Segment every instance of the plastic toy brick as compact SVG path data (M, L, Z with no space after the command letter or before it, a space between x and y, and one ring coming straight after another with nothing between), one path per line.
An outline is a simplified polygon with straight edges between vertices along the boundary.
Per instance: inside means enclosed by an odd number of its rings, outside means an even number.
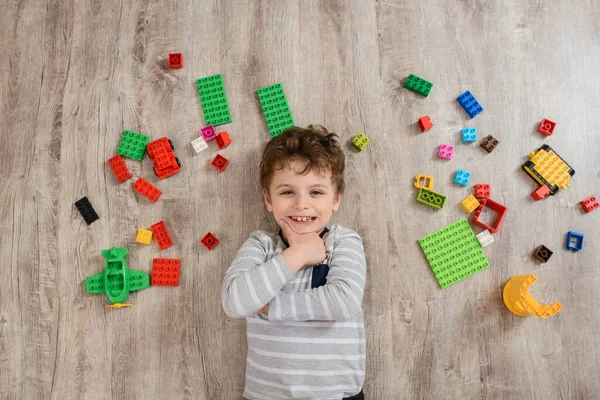
M484 110L478 102L474 97L468 89L456 99L462 107L467 113L471 119L479 114L484 111Z
M87 225L89 225L100 218L99 217L95 210L89 201L87 197L83 197L83 198L74 203Z
M499 141L489 134L482 142L480 145L483 149L489 153L491 153L495 148L499 142Z
M419 192L417 197L417 201L435 208L442 209L444 205L446 200L446 196L440 194L422 187Z
M460 203L464 210L468 213L470 213L474 211L480 204L478 200L472 195L471 195L466 198Z
M170 55L169 53L168 63L170 68L174 69L178 69L183 67L183 61L182 54L180 53L171 53Z
M153 234L156 239L160 250L163 250L172 246L173 244L172 240L164 222L161 221L150 226Z
M229 160L219 154L218 153L211 163L212 166L218 170L222 172L225 169L229 162Z
M434 179L435 178L431 176L427 176L419 174L415 177L414 186L419 189L421 188L425 188L431 190L433 189Z
M528 292L528 288L537 280L534 274L529 275L521 275L512 277L506 284L503 290L503 300L507 308L515 315L524 317L532 315L542 318L550 317L556 314L563 306L557 301L552 306L545 304L541 304Z
M580 202L580 204L582 207L585 213L588 213L599 207L599 204L597 200L594 196L591 196Z
M484 230L476 236L481 246L481 247L485 247L490 244L494 242L494 240L492 234L488 231L490 230Z
M458 169L456 173L454 180L454 183L460 185L464 186L468 186L471 174L469 172L462 170Z
M546 263L550 258L552 256L553 252L549 250L546 246L542 245L541 245L536 248L536 249L533 254L534 258L540 262L542 263Z
M550 193L550 189L546 185L542 185L537 189L533 192L532 191L531 195L536 201L539 200L543 199Z
M489 263L483 252L480 244L476 238L469 224L465 218L457 222L429 235L419 239L419 243L426 257L441 288L445 288L474 274L489 267Z
M205 141L202 137L199 137L191 142L192 145L194 150L196 153L197 154L204 150L208 148L208 146Z
M433 126L433 124L432 124L429 116L423 116L418 120L418 124L420 129L422 133L427 131L431 129Z
M210 232L209 232L201 239L201 243L209 250L212 250L219 242L219 240Z
M353 145L361 152L370 141L363 133L358 133L352 140Z
M257 93L270 134L271 138L279 135L282 131L295 125L293 117L290 111L289 105L281 83L279 83L259 89Z
M409 75L404 84L404 88L406 88L414 92L422 95L427 98L431 90L433 84L413 74L409 74Z
M200 132L205 142L208 142L214 140L217 136L216 131L213 125L208 125L208 126L201 128Z
M489 198L490 196L490 185L488 184L476 184L475 187L475 197L480 198Z
M138 231L136 238L136 242L141 243L148 245L150 245L152 241L152 231L140 228Z
M206 125L212 125L216 126L232 122L230 110L222 77L221 73L203 78L197 80L197 85L200 96L201 103L205 119Z
M224 131L219 133L215 139L218 147L221 151L227 147L232 143L231 139L227 131Z
M152 263L151 284L154 286L179 286L180 268L181 262L179 259L159 258L154 258Z
M157 177L164 179L181 171L181 164L178 158L174 154L174 145L166 136L148 143L147 151L150 158L153 160L154 164L153 169Z
M488 229L492 233L496 233L499 231L502 224L507 214L508 209L502 205L494 201L489 198L484 198L475 213L472 219L472 222L484 229ZM488 225L479 220L480 215L485 207L486 207L496 212L497 214L496 218L492 226L488 226Z
M105 294L109 302L113 304L118 304L124 302L131 291L141 290L146 288L150 285L150 280L148 274L144 272L135 270L129 268L125 258L128 253L128 249L115 247L101 252L102 257L106 259L104 271L87 278L85 283L86 291L91 294Z
M584 236L583 234L571 231L569 231L567 235L566 246L567 249L575 252L579 252L582 248L583 244Z
M454 147L450 145L445 144L441 144L439 149L438 156L440 158L446 159L449 160L452 158L454 151Z
M151 184L143 178L140 177L133 186L133 189L137 191L146 197L153 202L155 202L158 200L162 193L158 188Z
M475 142L477 139L476 128L463 128L462 131L462 142L464 143L468 143Z
M131 178L131 174L126 165L121 155L115 155L108 160L108 162L119 183L122 183L126 181Z
M120 155L140 161L142 160L147 145L150 140L150 137L145 135L127 130L125 130L119 145L117 153Z
M538 184L548 186L551 195L553 195L560 189L566 189L570 187L569 180L576 173L549 145L543 145L535 152L531 152L529 155L530 160L524 163L522 167L524 171L532 177Z
M547 119L543 119L540 124L538 128L538 132L546 136L550 136L553 132L556 124L552 121Z

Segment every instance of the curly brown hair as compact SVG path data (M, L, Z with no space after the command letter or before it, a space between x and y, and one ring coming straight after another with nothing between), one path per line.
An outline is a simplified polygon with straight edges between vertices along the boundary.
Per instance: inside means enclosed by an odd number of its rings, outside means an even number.
M300 174L308 174L314 167L317 173L322 173L326 171L331 171L331 178L338 194L343 194L345 187L344 177L345 163L345 156L338 141L339 136L320 125L309 125L308 128L291 127L269 141L264 149L260 166L260 182L262 187L268 190L271 179L276 170L282 169L293 161L298 160L306 160L306 167Z

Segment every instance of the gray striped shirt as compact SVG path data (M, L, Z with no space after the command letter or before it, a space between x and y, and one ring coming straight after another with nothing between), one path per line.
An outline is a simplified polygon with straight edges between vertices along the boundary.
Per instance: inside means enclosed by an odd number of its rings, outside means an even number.
M282 399L340 399L357 394L364 384L366 343L361 306L366 276L366 263L362 239L353 230L334 224L324 237L329 272L326 285L311 289L312 267L302 268L293 276L281 253L286 247L279 235L255 230L240 249L225 275L222 291L222 304L227 315L232 318L246 317L248 348L244 397L251 400ZM269 314L255 312L268 303Z

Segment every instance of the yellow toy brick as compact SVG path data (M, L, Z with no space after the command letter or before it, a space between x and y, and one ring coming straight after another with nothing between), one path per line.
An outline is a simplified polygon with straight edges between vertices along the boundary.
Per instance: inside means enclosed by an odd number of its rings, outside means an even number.
M356 148L361 152L370 141L363 133L358 133L352 140L352 142Z
M472 195L470 195L460 203L463 208L467 213L471 213L472 212L480 206L480 204L478 200Z
M512 277L506 284L503 291L503 299L506 306L510 311L516 315L525 317L526 316L533 315L542 318L550 317L556 314L563 306L557 301L553 305L541 304L526 290L537 280L534 274L530 275L520 275Z
M152 240L152 235L153 237L152 231L143 229L140 228L136 237L136 242L143 243L149 245L151 244Z
M529 161L525 162L522 167L524 171L528 173L533 179L541 185L546 185L550 190L550 194L554 194L560 189L567 189L570 185L569 180L576 173L549 145L542 145L538 150L529 154Z
M418 174L415 178L414 185L417 189L425 188L429 190L433 190L434 178L435 177Z

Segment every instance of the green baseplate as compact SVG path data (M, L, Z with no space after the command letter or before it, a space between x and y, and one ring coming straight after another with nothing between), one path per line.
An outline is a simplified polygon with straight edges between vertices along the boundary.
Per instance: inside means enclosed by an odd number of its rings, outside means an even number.
M117 151L118 154L123 156L141 161L147 146L150 140L149 136L134 132L133 131L125 130L124 132Z
M230 110L221 73L216 75L214 75L199 79L196 81L198 90L205 119L206 125L211 125L216 126L232 122Z
M259 89L257 93L267 124L271 138L279 135L282 131L295 125L292 115L290 111L286 96L281 83L279 83Z
M438 231L419 239L419 243L428 261L441 288L447 287L489 267L489 263L484 253L480 244L466 219L461 220Z

